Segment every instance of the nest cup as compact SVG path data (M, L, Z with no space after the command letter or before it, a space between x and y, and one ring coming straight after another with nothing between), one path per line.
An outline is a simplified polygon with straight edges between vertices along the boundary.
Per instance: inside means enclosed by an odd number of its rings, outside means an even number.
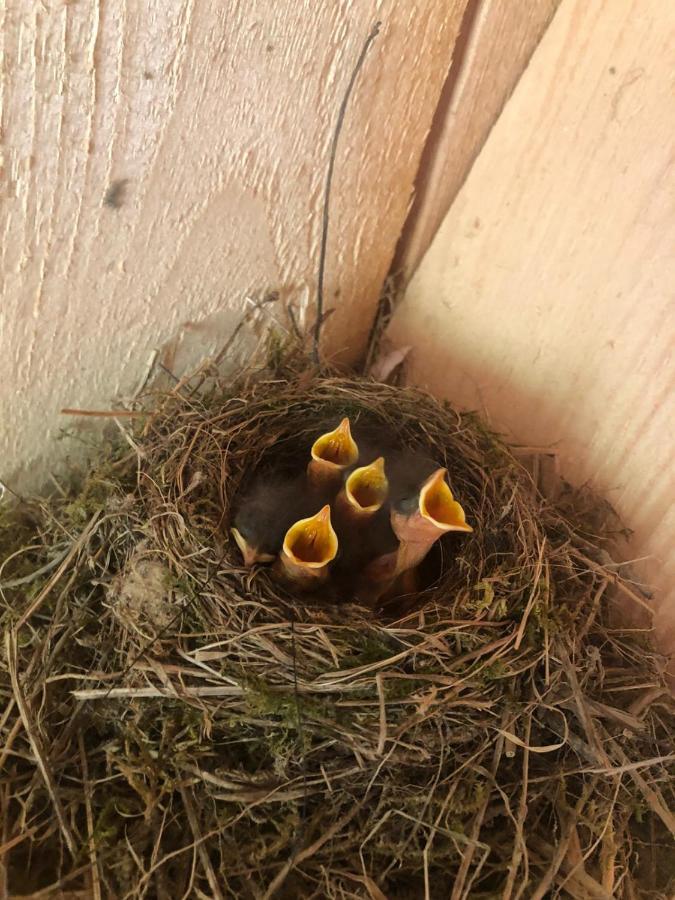
M473 415L460 413L420 392L358 379L317 375L293 357L246 381L200 393L176 392L130 438L138 452L119 456L113 474L106 468L105 523L91 540L92 570L78 572L70 614L82 645L76 654L63 644L40 656L29 677L45 682L40 740L68 760L69 792L62 795L82 845L96 848L92 865L113 896L185 896L196 889L211 896L354 897L543 897L558 889L575 897L632 896L624 891L649 882L652 896L666 896L672 875L659 849L667 846L672 796L672 708L645 640L611 622L610 590L621 581L604 564L616 522L605 505L589 507L568 490L554 507L510 450ZM241 492L260 468L293 469L299 452L343 417L432 457L448 470L449 482L475 532L444 535L429 560L422 590L373 611L348 602L327 587L302 596L277 583L266 568L245 569L228 529ZM170 622L130 600L129 578L137 588L139 556L166 573L151 588L171 611ZM77 870L82 860L59 856L65 837L54 829L27 842L52 853L52 879ZM74 730L62 736L66 711L79 723L85 755ZM17 667L30 668L31 645L19 645ZM86 799L74 799L73 783L86 784ZM88 885L87 866L72 883Z

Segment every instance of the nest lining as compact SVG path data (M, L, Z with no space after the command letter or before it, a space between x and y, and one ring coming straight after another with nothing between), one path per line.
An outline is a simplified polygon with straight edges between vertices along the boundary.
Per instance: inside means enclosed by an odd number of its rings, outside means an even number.
M10 893L81 891L81 896L122 897L592 897L668 897L675 884L668 858L673 824L673 708L644 635L621 628L612 617L612 592L629 589L604 562L616 522L604 504L589 511L569 489L556 507L546 500L511 451L473 415L462 414L417 391L314 372L301 357L289 356L251 379L196 392L185 384L105 455L78 488L5 514L2 590L6 639L0 669L4 844L5 879ZM422 449L442 464L476 531L443 538L429 566L425 590L376 611L345 603L334 592L296 597L262 570L246 571L227 531L238 493L262 462L282 465L343 416L387 430L408 446Z

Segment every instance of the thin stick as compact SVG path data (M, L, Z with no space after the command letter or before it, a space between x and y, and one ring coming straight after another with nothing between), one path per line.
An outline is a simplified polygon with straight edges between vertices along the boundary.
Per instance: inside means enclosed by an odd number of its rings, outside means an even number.
M314 331L313 359L317 364L320 360L319 351L321 329L323 322L324 290L324 283L329 217L330 195L338 141L342 128L349 99L357 77L362 67L369 48L379 33L381 22L377 21L373 27L364 44L350 79L339 109L338 116L330 150L329 162L325 187L323 213L317 293L316 321Z
M542 900L547 894L564 862L572 836L574 824L587 801L593 786L587 786L582 793L575 806L565 831L559 839L556 847L550 858L549 865L537 888L530 896L530 900Z
M628 773L652 811L658 816L675 839L675 815L668 808L660 792L655 788L650 787L636 769L630 765L630 761L624 752L614 739L609 737L605 731L607 745L610 749L613 756L617 758Z
M47 563L25 576L9 580L10 581L0 582L0 590L8 590L30 583L50 571L62 562L70 552L71 548L67 547L63 552Z
M17 631L7 631L5 644L7 665L10 676L15 701L40 772L53 805L56 816L64 839L73 859L77 859L77 846L66 820L65 814L57 793L55 780L41 746L41 742L33 727L32 720L18 680L17 661Z
M529 868L527 852L527 846L524 836L524 825L528 810L529 772L529 751L528 746L530 741L532 714L530 713L527 718L527 722L524 733L524 742L522 770L522 784L517 817L517 824L512 857L508 870L508 878L502 894L503 900L510 900L515 884L515 880L523 861L525 870L522 877L521 884L517 897L521 896L527 885L529 878Z
M479 843L481 829L491 796L490 790L486 790L484 798L475 815L470 837L471 842L462 857L462 861L452 891L451 900L459 900L470 897L471 886L485 858L478 864L465 890L464 886L472 864L475 850ZM495 743L492 765L492 774L496 775L503 751L504 743L504 738L500 735ZM502 715L502 724L506 724L507 712Z
M92 517L86 527L72 546L57 570L21 617L16 626L17 632L39 608L65 572L72 561L86 544L100 523L100 511L97 511Z
M94 836L94 821L91 802L91 789L86 751L82 730L78 734L78 741L82 767L83 786L88 836L88 847L91 866L91 887L94 900L101 900L102 896L96 846Z
M120 409L114 410L91 410L71 408L64 408L59 411L63 415L85 417L103 417L108 418L131 417L139 417L149 415L149 411L136 411Z
M214 872L198 821L196 813L190 795L185 787L181 785L180 790L184 808L195 842L196 848L211 890L215 900L223 900L223 895L219 887L215 872Z
M118 687L95 689L72 690L72 696L78 700L101 700L121 698L144 699L165 697L171 699L205 697L241 696L245 693L243 687L226 685L224 686L209 686L199 687L185 686L175 690L158 687L145 687L141 688L125 687Z
M376 680L379 702L379 735L377 748L376 752L379 757L383 755L387 738L387 726L386 703L384 689L383 678L381 672L376 673Z
M283 884L291 870L297 865L314 855L323 846L344 828L356 815L362 809L363 801L350 808L349 812L330 827L311 845L289 859L271 883L264 896L264 900L269 900Z
M527 622L535 601L539 594L539 582L543 566L543 556L547 538L543 538L540 544L538 558L535 571L533 577L533 584L529 599L518 629L514 646L516 650L519 648L524 636Z
M298 685L297 654L295 620L291 619L291 628L292 669L293 681L293 693L297 722L298 741L300 749L300 760L302 784L302 805L291 857L293 859L303 837L307 811L308 795L307 767L304 746L304 736L302 714Z

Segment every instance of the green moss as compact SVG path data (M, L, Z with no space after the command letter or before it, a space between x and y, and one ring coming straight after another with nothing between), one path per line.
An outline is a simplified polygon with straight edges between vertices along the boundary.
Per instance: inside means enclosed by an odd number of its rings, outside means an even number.
M342 658L341 665L344 668L355 668L388 659L397 652L389 646L382 640L371 633L363 636L358 642L355 652Z
M500 659L497 659L480 672L480 677L483 682L488 684L506 677L510 677L510 671L507 665Z
M408 698L413 694L426 686L428 688L428 683L423 680L412 677L408 678L398 678L385 678L384 687L385 697L387 701L394 701Z

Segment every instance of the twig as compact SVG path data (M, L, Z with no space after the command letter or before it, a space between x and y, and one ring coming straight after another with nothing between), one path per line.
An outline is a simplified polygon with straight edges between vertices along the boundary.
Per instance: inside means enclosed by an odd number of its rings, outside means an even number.
M379 723L379 732L378 743L376 752L379 757L384 753L387 737L387 724L386 705L383 680L381 672L376 673L376 681L378 693L380 714Z
M569 877L569 895L587 900L615 900L614 896L610 894L597 881L587 874L580 871ZM537 836L531 836L532 847L541 854L546 860L550 860L552 865L556 864L562 872L566 872L568 867L564 859L560 859L558 866L558 853L555 848ZM573 889L575 893L571 894Z
M451 900L458 900L470 897L471 886L481 866L479 863L464 892L464 886L480 836L481 829L490 798L491 792L486 789L485 796L475 816L470 836L471 842L463 855L459 870L452 891ZM492 775L496 774L503 753L504 739L500 733L495 745L492 764ZM506 724L509 714L505 711L502 717L502 723Z
M559 840L550 860L548 867L535 891L530 895L529 900L542 900L547 894L565 860L574 829L576 820L587 802L592 789L593 781L590 785L586 785L569 818L565 832Z
M82 770L83 789L88 833L88 848L91 867L91 887L94 900L102 900L101 887L97 855L97 851L94 834L94 821L91 802L91 787L90 783L87 757L82 730L78 732L78 741Z
M119 418L123 417L132 418L150 415L149 411L140 410L136 411L123 409L109 410L91 410L71 408L62 408L59 412L63 415L83 417L92 417Z
M223 900L223 895L219 887L215 872L214 872L198 821L192 801L187 789L181 785L180 791L189 825L192 832L198 854L212 893L215 900Z
M514 646L516 650L519 648L524 636L527 622L535 601L539 594L539 582L543 566L543 556L546 543L546 537L541 539L536 567L532 580L533 582L532 587L526 608L522 616L517 633Z
M291 618L291 641L292 661L293 695L296 714L298 742L300 753L300 761L302 784L302 805L292 853L293 857L303 839L308 799L308 786L306 760L304 748L304 735L302 713L298 686L297 653L295 625L295 619Z
M91 518L87 525L62 561L57 570L21 617L16 626L17 632L40 607L65 572L72 561L86 544L101 522L101 511L97 510Z
M118 687L95 689L84 689L72 691L72 696L79 700L100 700L121 698L142 699L165 697L173 700L180 698L243 696L245 692L243 688L238 686L222 685L224 686L207 686L201 687L183 686L174 690L160 687L145 687L141 688L125 687Z
M19 683L17 667L17 631L7 631L5 643L7 666L10 676L15 701L40 772L53 805L56 816L67 847L74 860L77 856L77 846L69 827L57 791L54 777L41 746L40 738L35 731L29 711Z
M618 759L642 794L644 799L652 810L661 820L675 839L675 816L668 808L658 790L649 786L642 776L630 763L627 756L614 739L610 738L605 732L607 745L610 749L613 756Z
M62 562L70 552L71 548L67 547L52 560L25 576L0 583L0 590L6 590L15 588L30 583L50 571Z
M358 75L362 67L369 49L379 32L381 24L378 20L373 27L364 44L345 91L339 110L330 150L329 161L325 187L317 291L316 320L314 334L313 359L318 364L320 360L320 338L323 319L325 265L326 259L329 218L330 195L338 141L342 128L349 99Z
M524 836L524 825L528 810L529 772L529 748L532 717L530 713L527 718L524 734L524 743L522 769L522 782L517 817L516 837L511 860L508 870L508 877L503 892L502 900L510 900L515 884L515 880L520 868L521 861L523 861L525 870L517 896L520 897L526 888L529 878L529 866L527 854L527 846Z
M361 809L364 803L360 802L350 808L349 812L331 826L311 845L290 858L270 884L264 896L264 900L270 900L282 885L292 869L312 856L345 827L357 814Z

